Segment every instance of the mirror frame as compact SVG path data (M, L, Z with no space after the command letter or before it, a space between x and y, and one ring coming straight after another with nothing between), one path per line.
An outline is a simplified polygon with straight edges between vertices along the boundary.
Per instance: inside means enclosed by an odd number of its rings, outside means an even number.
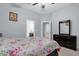
M71 21L69 20L65 20L67 21L59 21L59 31L59 35L71 35ZM61 27L60 29L61 26L60 25L63 23L69 23L69 33L68 34L62 33L61 32Z

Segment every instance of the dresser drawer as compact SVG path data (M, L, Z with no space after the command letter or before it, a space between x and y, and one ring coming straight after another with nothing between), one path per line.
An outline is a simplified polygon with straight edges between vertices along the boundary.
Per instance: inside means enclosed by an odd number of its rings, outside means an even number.
M73 41L69 40L64 42L67 44L76 44L76 41L72 40Z
M66 41L65 44L74 44L74 41Z
M65 47L75 50L76 50L76 46L74 45L65 45Z
M77 42L71 41L67 41L66 40L65 45L74 45L75 47L76 43Z

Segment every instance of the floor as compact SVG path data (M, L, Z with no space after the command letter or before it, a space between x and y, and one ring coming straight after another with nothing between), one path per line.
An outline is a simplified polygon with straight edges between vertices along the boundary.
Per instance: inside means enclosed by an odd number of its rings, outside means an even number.
M62 47L61 48L61 49L59 53L59 56L79 56L79 51L76 51L69 49Z

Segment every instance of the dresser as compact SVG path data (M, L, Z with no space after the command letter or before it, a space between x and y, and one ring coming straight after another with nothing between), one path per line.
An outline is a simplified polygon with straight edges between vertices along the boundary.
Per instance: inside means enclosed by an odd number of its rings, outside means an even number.
M77 49L76 36L63 35L54 34L53 37L54 40L57 41L60 46L68 48L76 51Z

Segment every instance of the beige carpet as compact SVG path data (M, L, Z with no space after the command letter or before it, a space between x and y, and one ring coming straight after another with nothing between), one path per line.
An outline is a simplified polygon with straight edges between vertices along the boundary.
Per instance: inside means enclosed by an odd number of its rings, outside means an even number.
M79 51L75 51L67 48L61 47L61 49L59 53L59 56L79 56Z

